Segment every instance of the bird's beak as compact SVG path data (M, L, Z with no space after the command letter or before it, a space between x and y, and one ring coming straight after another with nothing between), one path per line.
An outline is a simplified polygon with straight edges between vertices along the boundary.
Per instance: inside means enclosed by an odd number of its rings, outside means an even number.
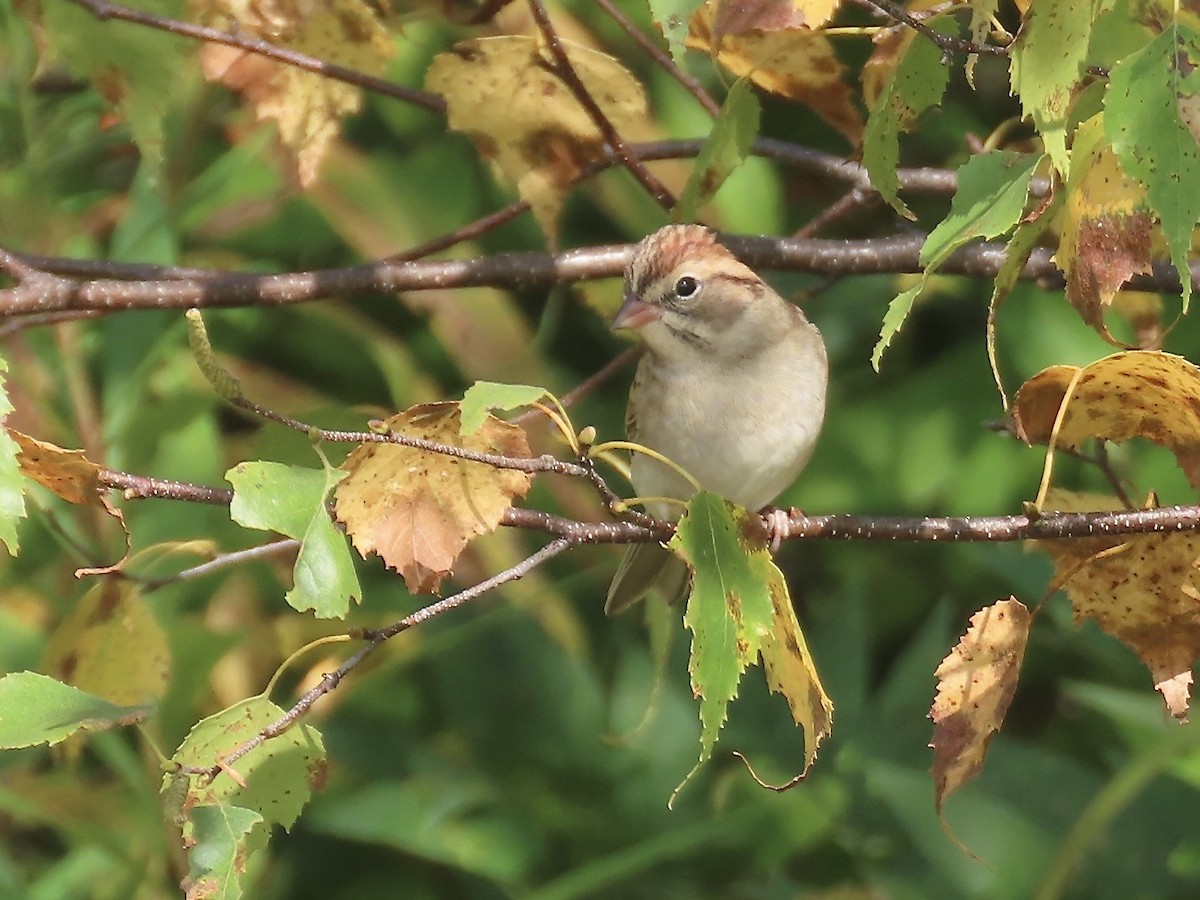
M611 325L611 330L632 329L638 329L651 322L661 318L661 312L660 308L645 302L633 294L628 294Z

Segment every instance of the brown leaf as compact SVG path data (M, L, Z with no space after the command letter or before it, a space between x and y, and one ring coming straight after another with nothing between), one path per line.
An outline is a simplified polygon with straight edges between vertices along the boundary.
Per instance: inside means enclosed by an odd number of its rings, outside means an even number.
M563 199L586 165L606 155L605 141L594 122L563 81L554 73L551 61L534 38L512 35L468 40L435 58L426 75L425 86L446 98L448 123L452 129L470 135L480 155L517 186L521 198L529 202L543 231L553 244ZM564 41L566 53L582 83L623 138L634 139L644 130L645 96L640 82L614 57Z
M929 716L934 722L932 775L935 783L935 801L939 816L946 798L981 771L989 741L1000 729L1014 694L1030 630L1030 613L1022 603L1011 596L975 613L965 634L935 671L939 686Z
M76 504L100 505L101 490L99 480L100 466L88 460L83 450L69 450L36 439L15 430L9 430L10 434L19 447L18 464L23 474L68 502Z
M1013 410L1014 422L1018 436L1028 443L1047 443L1068 387L1078 372L1079 378L1068 405L1058 437L1058 446L1076 450L1089 437L1117 442L1140 436L1171 449L1192 486L1200 489L1200 369L1182 357L1157 351L1135 351L1117 353L1084 367L1054 366L1044 370L1025 383L1017 393Z
M356 549L364 556L377 552L388 566L401 572L410 592L435 593L470 539L494 530L514 498L524 496L532 481L530 474L389 443L365 443L352 452L342 466L350 474L335 488L335 516L344 523ZM458 403L420 404L386 421L394 432L475 451L515 457L530 456L525 434L519 427L490 416L479 430L468 436L460 435Z
M1088 324L1109 341L1115 343L1104 322L1104 310L1112 303L1119 290L1133 274L1145 274L1151 272L1151 233L1152 219L1144 186L1124 172L1103 133L1102 115L1097 114L1079 127L1073 142L1072 159L1060 245L1054 259L1066 277L1068 299Z
M721 65L738 77L746 76L762 89L806 104L856 146L861 142L863 122L852 93L843 80L845 69L828 38L808 27L795 27L772 30L751 29L741 33L721 33L714 24L718 9L710 3L699 10L689 24L688 47L711 53Z
M824 18L820 18L822 11L802 9L802 5L789 0L716 0L712 33L718 46L726 35L737 35L756 30L765 32L806 26L812 28L818 27L831 17L837 3L825 3ZM808 18L808 14L815 14L813 21Z
M341 120L361 107L361 89L235 48L211 43L201 47L200 56L204 76L242 94L260 120L275 120L283 144L295 155L299 184L308 188L317 180L320 165L338 132ZM232 24L237 30L292 50L371 75L382 75L394 50L388 33L373 5L365 0L328 0L314 5L293 0L258 0L252 4L232 0L207 0L202 11L203 20L227 29Z
M1066 578L1065 589L1073 605L1076 622L1094 618L1101 628L1130 647L1149 668L1155 683L1172 715L1183 720L1187 713L1193 663L1200 652L1200 534L1173 534L1060 541L1033 542L1050 557L1060 578ZM1083 502L1071 492L1054 491L1047 497L1047 507L1072 511L1088 508L1119 508L1118 502Z

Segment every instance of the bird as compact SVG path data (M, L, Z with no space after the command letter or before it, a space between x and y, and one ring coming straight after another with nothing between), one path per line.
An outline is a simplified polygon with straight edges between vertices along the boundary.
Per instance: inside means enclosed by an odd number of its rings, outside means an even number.
M633 329L645 344L630 390L625 422L628 438L678 463L702 487L755 512L768 505L794 481L811 457L824 420L828 373L827 351L820 332L796 306L783 298L718 240L714 232L701 225L668 225L644 238L635 248L624 273L623 302L612 323L613 330ZM631 544L611 584L604 609L610 616L631 607L653 588L672 604L687 594L690 576L685 564L660 543ZM630 477L637 496L690 500L697 488L676 470L645 454L633 453ZM652 499L644 505L651 515L673 521L681 516L681 505Z

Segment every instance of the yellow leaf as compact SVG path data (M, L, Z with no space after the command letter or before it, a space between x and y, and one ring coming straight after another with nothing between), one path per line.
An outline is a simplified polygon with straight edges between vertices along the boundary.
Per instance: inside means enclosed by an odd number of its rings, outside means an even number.
M819 32L806 27L792 27L768 31L753 29L740 33L720 33L715 27L717 7L710 3L698 11L691 21L686 46L713 54L720 64L737 77L746 76L762 89L808 105L856 146L861 142L863 122L850 90L843 80L845 69L828 39Z
M44 651L42 668L46 673L89 693L120 705L140 705L155 701L163 695L169 680L171 658L166 636L133 582L108 578L89 590L51 636Z
M361 108L361 89L226 45L206 44L201 49L201 65L206 79L220 82L243 96L260 120L275 120L283 144L295 155L300 185L307 187L316 182L320 165L339 129L341 119ZM201 13L202 19L226 28L233 23L238 30L319 59L372 75L382 75L395 48L374 7L364 0L317 0L303 3L293 0L247 3L236 0L207 0Z
M542 230L553 244L560 210L566 191L577 181L585 165L606 155L605 140L582 105L552 69L551 60L535 39L521 35L466 40L433 60L425 80L426 88L442 95L448 104L447 118L451 129L470 135L482 157L489 161L505 178L515 183L521 198L529 202ZM567 54L581 81L622 138L634 140L644 128L645 96L640 82L613 57L588 48L564 42Z
M935 802L939 815L948 796L979 773L982 767L990 739L999 731L1014 694L1030 630L1030 613L1022 603L1011 596L975 613L965 634L935 671L939 684L929 717L934 721L934 735L930 745L934 751L932 773L935 784Z
M1057 441L1058 446L1076 450L1088 438L1122 441L1139 436L1171 449L1192 486L1200 489L1200 369L1182 357L1156 351L1135 350L1112 355L1082 368L1061 365L1047 368L1026 382L1019 390L1012 411L1018 436L1028 443L1047 443L1067 390L1078 373L1079 379L1069 400Z
M1054 259L1066 277L1068 299L1087 323L1108 340L1115 343L1104 323L1104 309L1112 303L1122 285L1134 274L1151 272L1151 216L1144 186L1123 171L1112 148L1104 138L1102 113L1079 125L1074 140L1060 246Z
M774 31L789 28L806 27L812 29L819 28L830 20L840 4L840 0L718 0L713 6L714 16L713 32L719 42L725 35L742 34L751 31Z
M1034 542L1053 560L1058 577L1066 577L1065 590L1072 603L1076 622L1094 618L1101 628L1129 646L1149 668L1155 684L1172 715L1182 720L1187 714L1193 664L1200 652L1200 534L1176 534ZM1120 508L1116 502L1090 505L1061 490L1048 497L1047 505L1056 508Z
M435 592L471 538L494 530L514 498L525 495L532 481L530 474L390 443L365 443L352 452L342 466L349 474L335 489L336 517L343 523L357 550L364 556L377 552L388 566L401 572L410 592ZM415 406L385 422L391 430L412 437L461 447L473 451L515 457L530 456L525 434L519 427L489 416L482 427L471 435L461 436L458 403L435 403Z
M17 460L21 473L70 503L99 505L100 495L99 475L101 467L87 459L83 450L69 450L36 439L17 431L9 430L10 434L19 447Z
M813 765L821 741L832 732L833 703L824 690L793 608L785 579L774 563L769 563L771 572L769 586L773 610L772 627L762 639L761 652L767 683L771 691L780 694L787 700L795 723L803 730L805 742L805 773Z

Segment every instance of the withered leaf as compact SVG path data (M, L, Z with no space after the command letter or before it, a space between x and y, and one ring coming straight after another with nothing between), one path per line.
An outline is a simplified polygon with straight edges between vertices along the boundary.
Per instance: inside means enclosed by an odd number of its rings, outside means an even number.
M445 97L449 127L471 136L481 156L493 165L503 177L516 184L520 196L529 203L542 230L553 244L563 198L588 164L606 155L605 140L590 116L555 72L550 58L535 38L511 35L467 40L435 58L426 75L425 87ZM644 131L645 96L640 82L614 57L564 41L567 56L582 83L623 138L634 139Z
M9 430L10 434L19 447L18 462L21 473L70 503L100 505L100 490L99 475L101 467L87 459L84 451L65 449L51 443L36 439L17 431Z
M1117 442L1140 436L1171 450L1192 486L1200 489L1200 369L1182 357L1157 351L1135 351L1117 353L1082 368L1061 365L1049 367L1028 380L1017 393L1013 409L1014 423L1018 436L1029 444L1048 442L1060 407L1073 380L1078 375L1058 436L1058 445L1075 450L1089 437Z
M711 53L719 63L737 77L745 76L766 91L806 104L856 146L861 142L863 127L862 118L849 87L843 80L845 69L828 38L809 27L792 27L773 30L750 29L740 33L720 33L716 26L717 7L710 4L700 9L689 24L688 47Z
M1072 603L1076 622L1094 618L1101 628L1129 646L1148 667L1171 715L1182 720L1187 715L1193 663L1200 654L1200 534L1185 533L1164 535L1144 535L1064 541L1033 542L1050 557ZM1062 491L1049 492L1046 507L1067 511L1121 507L1114 497L1110 504Z
M356 549L364 556L377 552L388 566L401 572L410 592L435 593L470 539L494 530L514 498L525 495L533 478L527 473L390 443L365 443L352 452L342 466L349 474L335 489L335 514L345 527ZM520 427L489 416L482 426L470 435L461 435L459 404L445 402L419 405L388 419L385 424L397 433L475 451L514 457L529 457L526 435Z
M975 613L965 634L937 668L938 688L929 716L934 721L932 773L935 785L935 802L939 815L948 796L978 774L982 767L990 739L999 731L1014 694L1030 630L1030 613L1021 602L1011 596Z

